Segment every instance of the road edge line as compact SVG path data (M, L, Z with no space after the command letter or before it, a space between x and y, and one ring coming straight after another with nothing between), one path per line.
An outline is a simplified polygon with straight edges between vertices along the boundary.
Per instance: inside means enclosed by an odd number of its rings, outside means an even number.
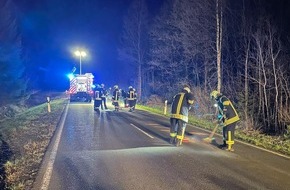
M54 163L60 140L62 132L67 115L69 104L67 104L65 109L64 114L61 119L59 126L60 127L57 133L55 141L51 152L48 161L47 168L44 174L41 185L41 190L47 190L49 186L52 173Z
M235 141L248 146L258 149L263 151L268 152L281 157L288 159L290 159L290 156L285 155L281 153L276 152L271 150L265 149L267 148L260 147L256 145L251 144L240 140L239 139L235 139ZM199 129L210 133L211 131L207 129L202 128L189 124L190 127L191 125L191 127ZM217 135L221 137L222 137L222 135L217 133L214 135Z

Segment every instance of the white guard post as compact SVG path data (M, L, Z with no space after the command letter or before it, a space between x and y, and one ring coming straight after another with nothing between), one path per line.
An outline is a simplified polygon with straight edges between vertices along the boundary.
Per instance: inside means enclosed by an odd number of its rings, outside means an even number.
M51 110L50 101L50 97L47 97L47 99L48 111L50 114Z
M165 100L164 111L164 115L166 115L167 111L167 100Z

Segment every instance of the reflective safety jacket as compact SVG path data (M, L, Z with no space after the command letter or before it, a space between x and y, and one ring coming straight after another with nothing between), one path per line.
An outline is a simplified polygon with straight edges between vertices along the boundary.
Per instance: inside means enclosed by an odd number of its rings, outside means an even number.
M100 90L101 94L101 97L104 98L107 96L107 91L105 90L106 89L102 87Z
M121 93L120 93L119 89L116 89L113 91L112 98L114 101L118 101L120 97Z
M127 100L135 100L137 97L137 95L134 89L132 88L131 87L127 93Z
M171 108L171 118L180 119L184 121L184 122L188 122L188 113L190 109L190 107L193 103L194 102L193 98L193 94L191 93L189 93L185 90L183 90L183 91L179 93L174 96Z
M218 97L217 98L217 99L219 115L222 115L223 117L222 121L223 121L224 126L226 126L230 124L234 123L240 120L240 119L233 105L229 99L225 96L223 95Z
M101 88L97 88L94 93L94 96L95 100L101 100L102 94L102 89Z

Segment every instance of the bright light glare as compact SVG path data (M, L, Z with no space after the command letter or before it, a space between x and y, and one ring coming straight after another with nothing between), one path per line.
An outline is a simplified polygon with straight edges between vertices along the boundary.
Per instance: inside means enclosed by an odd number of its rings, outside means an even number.
M215 102L214 107L218 107L218 103L217 105Z
M66 76L71 80L74 78L74 75L71 73Z
M87 55L86 52L82 51L78 51L80 50L76 51L75 50L75 55L78 56L85 57Z

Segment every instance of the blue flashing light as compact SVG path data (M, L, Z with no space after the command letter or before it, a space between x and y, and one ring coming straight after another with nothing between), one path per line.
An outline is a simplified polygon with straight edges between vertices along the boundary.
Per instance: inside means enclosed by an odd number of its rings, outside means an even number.
M71 80L74 78L74 75L71 73L66 76Z
M96 86L97 85L92 84L91 87L92 88L94 89Z

